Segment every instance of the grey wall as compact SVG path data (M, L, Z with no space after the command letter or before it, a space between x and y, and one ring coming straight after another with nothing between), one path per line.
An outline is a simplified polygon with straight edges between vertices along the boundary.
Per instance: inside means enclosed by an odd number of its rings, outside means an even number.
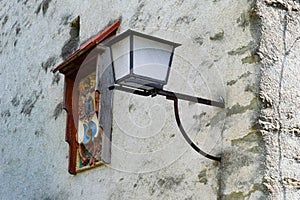
M298 55L300 51L299 34L300 27L299 6L299 1L266 1L258 4L258 10L262 26L259 54L262 60L260 91L260 96L263 102L259 122L261 126L266 150L266 170L264 183L270 193L270 197L274 199L299 199L300 193L299 189L300 185L300 181L299 146L300 142L299 135L299 126L300 118L299 107L300 97L299 93L300 89L299 80L299 67L300 59Z
M256 2L247 0L155 1L64 1L46 0L39 2L27 1L0 1L0 88L2 92L0 96L0 156L0 199L206 199L297 199L299 195L299 128L299 79L297 75L299 59L296 55L299 51L299 2L291 1L260 0ZM183 44L176 51L169 82L166 89L217 100L221 95L225 98L226 110L181 102L180 109L183 125L196 143L211 154L222 154L222 162L218 163L204 158L192 150L184 140L175 124L172 103L160 97L146 99L115 91L113 128L112 161L110 165L99 167L73 176L68 174L68 144L64 142L66 113L61 108L63 97L63 75L50 73L52 69L60 63L82 43L118 18L122 19L119 33L130 28ZM80 29L69 26L80 15Z

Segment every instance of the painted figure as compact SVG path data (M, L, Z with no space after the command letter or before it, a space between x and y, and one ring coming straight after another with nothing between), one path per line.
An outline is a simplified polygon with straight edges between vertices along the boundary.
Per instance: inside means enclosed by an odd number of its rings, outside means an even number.
M99 99L94 98L100 98L100 94L95 95L95 73L93 73L81 80L79 84L79 94L78 111L79 115L78 130L78 141L79 145L78 152L80 160L79 159L78 167L81 168L87 166L92 166L101 160L102 142L102 137L103 129L99 128L97 112L96 112Z

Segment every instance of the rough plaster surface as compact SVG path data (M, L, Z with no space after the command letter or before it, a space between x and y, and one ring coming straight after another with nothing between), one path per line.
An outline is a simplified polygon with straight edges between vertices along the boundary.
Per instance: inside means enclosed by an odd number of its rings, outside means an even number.
M294 199L299 195L299 155L296 150L299 143L299 87L297 73L299 45L297 32L299 32L298 1L263 1L253 2L245 0L135 1L70 1L44 0L39 2L27 1L0 1L0 76L2 93L0 97L0 145L0 199L7 199L206 199L264 199L268 197ZM72 176L67 173L68 156L68 145L64 142L65 124L65 112L61 110L63 91L63 77L58 74L53 75L50 71L62 61L83 42L118 18L122 19L120 32L130 28L178 42L183 44L176 52L173 67L167 89L196 95L217 100L221 94L226 100L226 109L222 110L188 103L180 103L183 124L196 143L212 154L222 155L222 163L217 163L203 158L191 149L183 139L176 126L171 102L159 97L147 99L116 92L114 102L114 118L112 156L111 164Z
M258 11L260 16L262 27L261 38L259 50L262 66L261 71L260 96L263 102L259 123L260 123L266 148L266 171L264 179L264 183L270 193L270 198L275 199L299 199L300 195L300 183L299 146L300 142L299 135L299 125L300 120L299 109L300 96L299 73L300 32L299 1L262 1L258 3Z

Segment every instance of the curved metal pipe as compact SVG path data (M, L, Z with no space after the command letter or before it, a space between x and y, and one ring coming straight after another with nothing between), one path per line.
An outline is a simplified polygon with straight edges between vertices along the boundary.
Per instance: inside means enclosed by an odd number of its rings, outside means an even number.
M186 141L190 144L192 148L203 156L209 159L221 162L221 157L219 157L213 156L201 150L189 137L183 127L179 116L178 101L178 100L179 99L175 98L171 100L175 101L174 102L174 109L176 121L179 128Z

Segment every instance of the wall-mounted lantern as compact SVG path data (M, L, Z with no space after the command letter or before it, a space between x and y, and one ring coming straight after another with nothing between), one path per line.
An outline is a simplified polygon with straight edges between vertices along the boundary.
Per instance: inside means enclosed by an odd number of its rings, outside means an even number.
M105 44L105 45L110 46L113 63L114 74L115 82L118 84L136 88L145 89L147 90L157 88L162 88L167 83L168 79L174 51L176 47L180 46L180 44L175 43L140 33L132 30L127 30Z
M128 30L103 44L110 47L115 85L110 87L110 88L145 96L152 96L161 95L166 96L167 99L174 101L174 108L177 124L181 132L186 140L192 147L194 149L202 155L212 160L221 161L220 157L210 155L201 150L189 137L185 131L180 120L178 108L178 99L199 103L222 108L225 107L223 99L221 97L221 102L195 97L189 95L181 94L163 90L163 86L167 83L174 53L176 47L180 46L180 44L175 43L155 37L146 35L132 30Z

